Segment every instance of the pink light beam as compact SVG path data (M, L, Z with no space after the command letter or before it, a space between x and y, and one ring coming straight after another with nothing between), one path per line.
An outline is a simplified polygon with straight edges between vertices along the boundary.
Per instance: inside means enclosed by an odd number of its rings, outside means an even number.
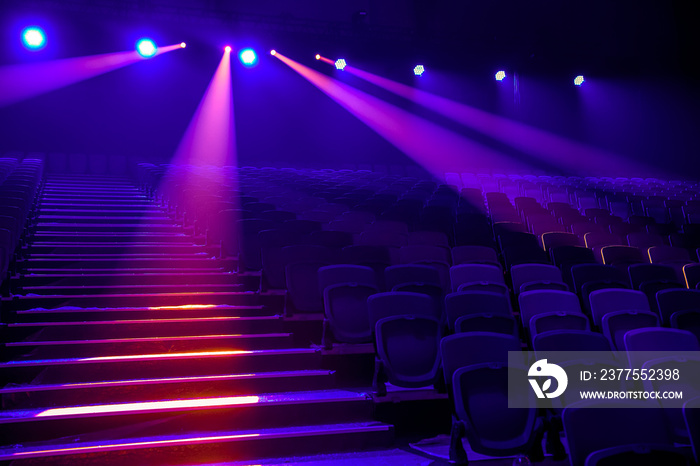
M135 50L64 59L37 63L13 65L0 68L0 106L5 106L73 84L147 59L139 55ZM160 47L155 56L183 48L180 43L168 46Z
M332 78L309 68L277 52L275 56L348 111L408 156L436 175L443 176L444 172L456 171L460 169L478 171L508 168L516 170L525 168L523 163L511 159L502 154L428 121Z

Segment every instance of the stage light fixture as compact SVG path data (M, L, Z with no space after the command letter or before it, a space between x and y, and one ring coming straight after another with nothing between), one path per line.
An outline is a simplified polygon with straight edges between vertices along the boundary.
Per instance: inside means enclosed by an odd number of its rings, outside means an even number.
M336 60L335 65L336 69L340 70L344 70L344 69L347 65L346 61L345 60L341 58L341 59Z
M321 56L320 54L316 54L315 57L316 60L320 60Z
M224 51L228 53L231 52L232 48L231 50L231 46L225 46Z
M422 76L423 72L424 74L425 69L423 65L418 65L414 67L413 71L416 76Z
M44 32L41 28L34 26L26 28L22 31L22 41L25 47L30 50L40 50L45 46L46 42L46 37Z
M579 75L574 78L574 84L577 86L581 86L585 81L584 76L580 75Z
M248 67L252 66L256 64L258 59L256 53L251 49L243 49L239 54L239 58L242 64Z
M498 81L502 81L505 79L506 75L505 71L499 70L495 75L495 79Z
M142 57L147 58L153 57L157 51L157 47L155 43L150 39L145 38L138 41L136 47L137 51Z
M180 46L181 48L185 48L186 47L186 43L185 42L181 42Z
M276 53L276 49L275 51L274 49L270 51L270 54L273 56L275 56L277 52Z

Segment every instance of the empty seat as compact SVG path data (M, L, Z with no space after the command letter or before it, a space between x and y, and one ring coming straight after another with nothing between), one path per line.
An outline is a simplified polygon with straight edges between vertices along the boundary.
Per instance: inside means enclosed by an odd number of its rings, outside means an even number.
M624 343L624 336L627 331L640 328L655 327L659 327L659 319L658 315L652 312L622 310L624 311L615 311L606 313L602 318L602 329L603 333L610 342L613 349L621 351L625 350Z
M502 363L485 363L461 367L453 372L451 383L456 418L453 423L451 439L450 460L457 462L463 462L468 459L461 442L462 432L466 437L471 448L475 452L491 456L504 456L529 453L532 449L539 457L542 447L538 444L543 426L536 407L534 395L528 390L516 395L509 393L508 377L526 377L527 371L523 368L518 368ZM508 407L511 401L527 407L517 408Z
M449 239L447 235L443 233L434 231L415 231L409 233L407 240L409 245L415 245L438 246L446 248L449 248Z
M462 264L450 267L450 276L452 289L456 290L463 284L484 282L482 283L493 283L505 285L505 280L501 268L495 265L481 264Z
M510 272L513 291L517 294L521 292L521 287L528 284L541 283L563 283L561 271L555 266L543 264L520 264L512 267Z
M614 358L609 341L600 333L584 330L555 330L537 334L533 339L532 344L535 352L556 352L571 351L575 352L582 351L593 351L605 353L604 359L613 360Z
M282 248L282 253L285 263L285 276L289 299L293 305L295 311L304 312L323 312L323 299L318 280L318 270L322 267L337 263L337 252L325 247L312 245L295 245Z
M665 281L676 282L676 272L670 267L657 264L634 264L629 266L628 271L631 285L633 289L639 289L643 282L660 282Z
M282 248L288 246L297 244L302 240L296 235L290 234L281 230L275 229L271 230L262 230L257 235L261 250L262 275L268 286L275 289L282 289L286 287L285 274L285 268L286 264L281 252Z
M642 250L646 250L651 247L657 246L663 246L667 243L662 236L643 232L638 233L631 233L627 235L627 242L629 246L638 248Z
M418 316L423 316L440 319L440 310L436 308L433 300L428 296L422 294L406 292L383 292L368 297L367 301L370 323L370 328L374 330L376 323L381 319L388 317L405 315Z
M501 333L519 338L518 324L512 315L500 314L489 312L477 313L464 315L456 319L454 326L455 333L474 332L480 332Z
M695 289L700 283L700 264L686 264L683 268L684 275L686 287L690 289Z
M387 267L384 271L384 278L386 289L391 290L397 286L412 283L423 283L441 286L441 278L438 270L432 266L420 264L405 264Z
M558 232L549 232L542 234L542 240L543 248L547 251L555 247L570 246L583 246L583 245L578 236L572 233Z
M529 326L530 339L541 333L557 330L590 330L590 324L588 319L584 314L577 312L556 311L554 312L547 312L536 314L530 319Z
M650 406L642 401L583 400L572 404L565 408L562 415L562 420L569 447L570 461L571 466L591 465L586 459L592 458L597 461L596 453L613 447L635 445L639 446L650 445L663 445L674 447L661 410L657 409L644 409ZM609 464L645 464L641 463L619 462Z
M700 344L696 336L690 332L683 330L658 327L642 328L631 330L625 333L624 338L624 343L628 358L630 368L641 368L644 363L647 362L648 352L656 352L660 351L677 352L700 351Z
M563 246L550 249L550 254L553 264L561 269L564 282L573 290L574 284L571 272L573 267L580 264L595 264L597 263L592 250L583 247L569 246Z
M381 318L375 324L377 355L389 382L393 385L401 387L421 387L434 384L439 375L440 361L439 345L441 338L441 325L437 318L420 315L400 315Z
M646 295L640 291L620 289L600 289L589 294L590 307L593 321L595 325L600 326L604 315L611 312L622 311L637 311L650 312L650 307Z
M500 265L496 251L492 248L485 246L458 246L451 249L453 265L468 264L468 263Z
M670 327L691 332L700 340L700 310L681 310L673 313L670 318Z
M529 328L531 318L538 314L553 312L566 312L581 313L579 301L576 295L570 292L550 290L538 290L521 293L518 299L520 309L521 321L524 328Z
M626 246L606 246L601 249L601 254L604 264L626 269L629 265L647 262L646 261L640 250L637 248Z
M327 231L321 230L312 232L306 239L307 243L336 249L340 249L353 244L353 238L351 233L336 231Z
M237 221L239 236L239 260L243 268L250 270L260 270L262 266L261 246L257 236L260 231L274 229L279 225L274 222L269 220L255 219L243 219Z
M508 297L498 293L483 291L464 291L448 294L445 298L445 309L448 323L450 328L454 328L455 323L458 318L465 315L480 314L487 312L497 315L512 316L511 307Z
M658 292L656 296L660 316L663 324L668 326L671 317L675 312L689 310L700 310L700 291L696 290L680 289L666 289Z
M572 274L575 293L581 293L583 285L590 282L613 282L625 284L628 283L628 276L622 271L614 267L598 264L580 264L572 267Z

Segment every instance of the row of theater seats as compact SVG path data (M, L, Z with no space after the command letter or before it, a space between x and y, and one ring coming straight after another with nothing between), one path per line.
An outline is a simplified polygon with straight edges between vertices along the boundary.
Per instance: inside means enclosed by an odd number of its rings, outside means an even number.
M20 162L13 158L0 159L0 284L2 284L6 279L17 248L22 242L28 220L31 216L43 175L43 161L34 159L25 159Z
M698 291L687 289L697 285L697 252L700 242L693 211L699 192L697 183L648 180L463 175L447 184L367 172L140 165L139 174L142 187L182 216L212 243L222 245L222 255L237 255L241 271L261 271L265 286L287 289L291 312L325 312L326 345L330 334L340 343L375 342L378 365L376 388L381 395L384 381L407 387L446 384L454 404L453 440L466 435L475 451L502 456L535 448L543 428L556 451L557 419L563 419L573 464L582 464L589 452L630 443L625 435L611 435L604 441L575 431L583 429L570 406L553 418L537 410L508 410L504 404L506 350L520 351L524 345L536 351L593 350L611 354L608 363L617 366L631 363L615 357L613 350L698 350ZM670 438L687 445L694 432L676 422ZM451 452L454 460L462 455L456 441Z

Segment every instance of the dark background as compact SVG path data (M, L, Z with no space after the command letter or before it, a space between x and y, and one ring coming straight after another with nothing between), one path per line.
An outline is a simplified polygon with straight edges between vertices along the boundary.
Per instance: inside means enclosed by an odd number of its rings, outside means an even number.
M135 156L149 161L170 159L220 59L223 46L230 43L235 51L252 46L261 57L257 67L246 70L234 56L232 71L239 164L293 166L338 166L368 163L401 164L408 160L396 149L268 53L271 47L298 61L427 118L518 157L516 152L314 59L316 52L331 58L343 57L353 66L567 137L618 153L631 160L656 165L688 177L698 177L699 80L698 1L500 1L408 0L331 2L325 1L127 1L7 1L0 7L2 50L0 66L127 50L142 36L152 37L160 46L186 41L186 48L0 109L0 152L13 150ZM42 52L28 52L19 45L19 31L28 24L42 24L50 40ZM519 75L520 104L514 102L512 75ZM428 69L422 78L413 77L412 68L420 62ZM510 78L499 84L492 78L498 69L506 70ZM587 82L579 89L571 82L576 74L586 75Z

